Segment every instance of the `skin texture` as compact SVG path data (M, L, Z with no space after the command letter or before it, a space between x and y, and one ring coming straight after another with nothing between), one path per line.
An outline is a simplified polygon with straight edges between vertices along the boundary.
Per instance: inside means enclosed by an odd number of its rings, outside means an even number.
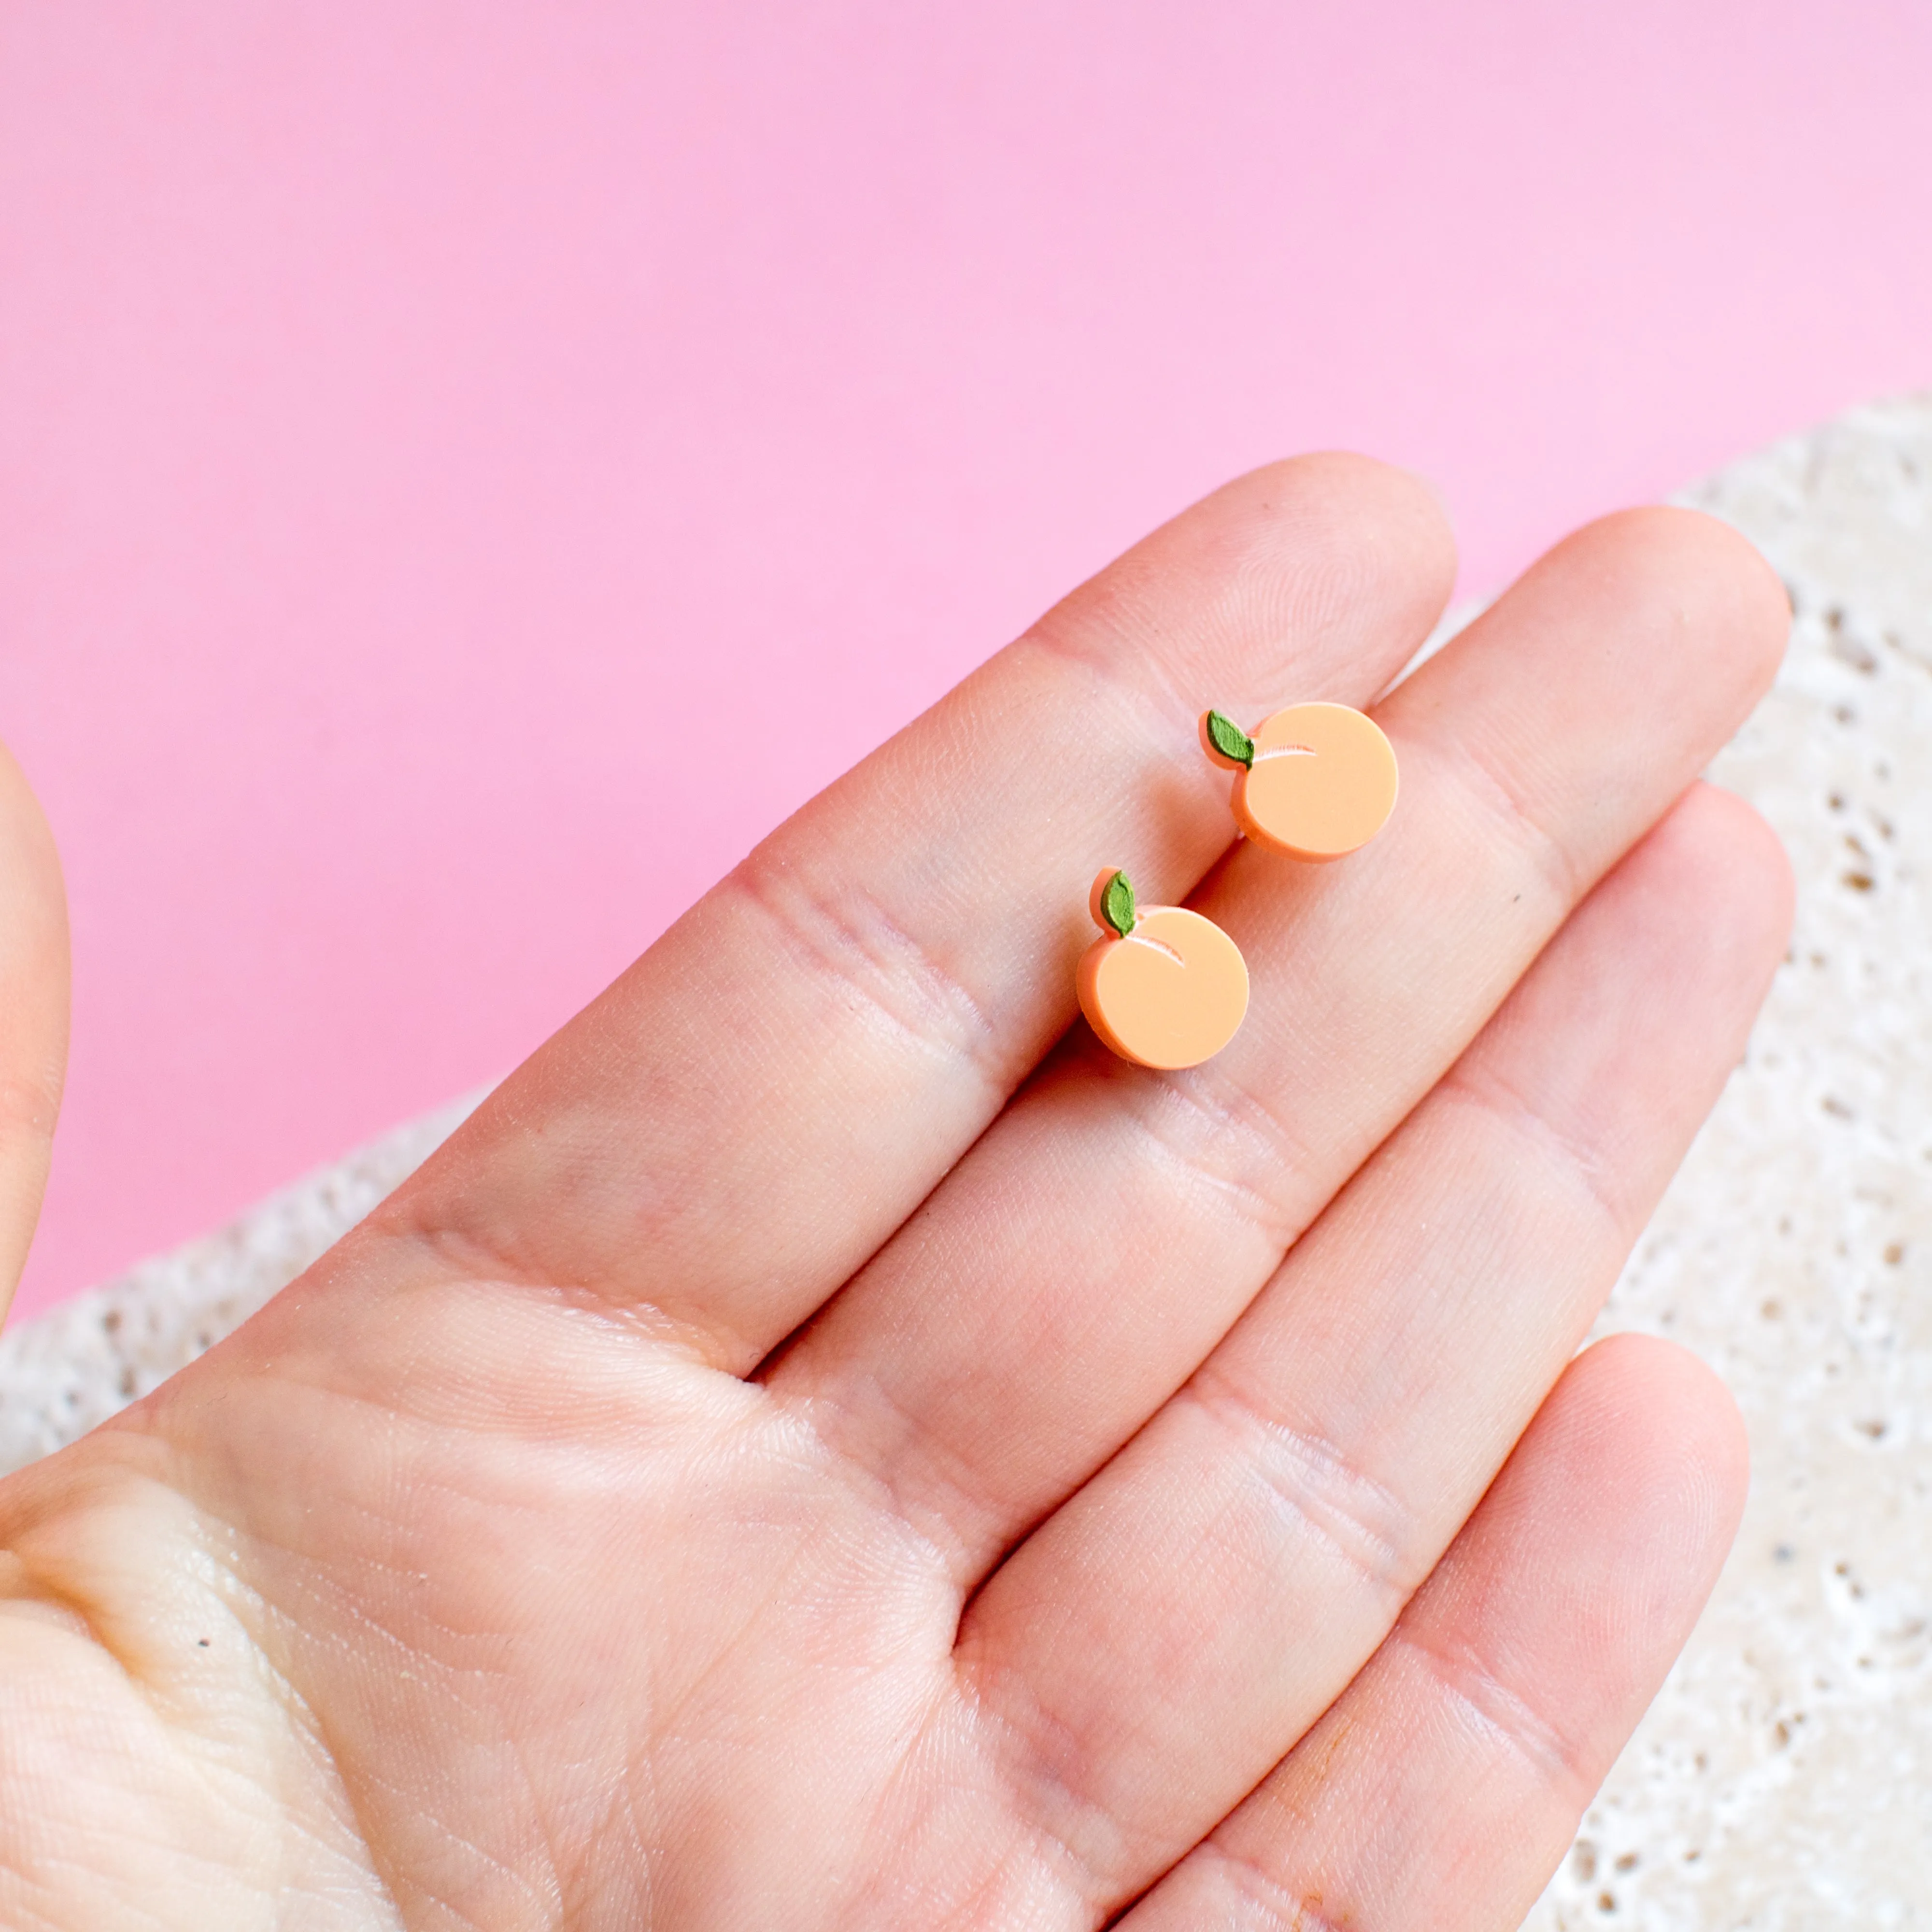
M1788 618L1776 580L1736 535L1688 512L1620 514L1560 545L1464 636L1376 704L1440 611L1454 560L1432 495L1364 459L1323 456L1242 478L1147 539L788 823L524 1066L412 1182L254 1321L115 1423L0 1486L0 1923L40 1932L179 1928L1002 1928L1513 1927L1690 1625L1736 1525L1745 1468L1735 1412L1707 1372L1666 1345L1625 1340L1572 1357L1627 1250L1740 1051L1789 920L1783 856L1749 810L1695 780L1770 678ZM1259 717L1287 694L1373 706L1402 763L1402 808L1348 865L1308 868L1231 841L1226 788L1195 739L1203 694ZM1087 883L1103 860L1216 922L1247 958L1254 1000L1227 1049L1186 1073L1129 1065L1075 1022ZM25 1250L64 1018L58 884L38 818L17 788L0 819L10 1139L0 1138L7 1252Z

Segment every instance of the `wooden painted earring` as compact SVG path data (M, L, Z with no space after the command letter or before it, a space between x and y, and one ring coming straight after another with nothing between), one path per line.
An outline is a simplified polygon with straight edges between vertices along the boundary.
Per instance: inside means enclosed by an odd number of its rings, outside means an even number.
M1098 874L1090 896L1090 910L1103 934L1083 955L1076 974L1078 1001L1095 1033L1117 1055L1149 1068L1171 1071L1198 1065L1227 1046L1241 1024L1249 1000L1249 981L1245 962L1234 942L1209 919L1184 908L1138 906L1126 874L1110 868Z
M1353 852L1376 836L1388 819L1396 802L1399 778L1394 748L1378 727L1364 713L1339 704L1318 702L1294 705L1272 714L1250 736L1220 712L1210 710L1200 719L1201 742L1211 760L1238 772L1232 800L1234 813L1248 837L1261 844L1304 861L1328 862Z

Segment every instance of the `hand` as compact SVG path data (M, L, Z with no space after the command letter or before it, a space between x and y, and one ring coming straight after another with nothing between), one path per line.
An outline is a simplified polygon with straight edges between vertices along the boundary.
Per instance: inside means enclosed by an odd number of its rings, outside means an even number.
M1417 648L1452 584L1451 544L1430 497L1401 473L1331 456L1246 477L1150 538L789 822L508 1082L419 1175L256 1318L149 1400L0 1488L0 1920L40 1932L142 1928L1333 1928L1437 1932L1516 1925L1693 1622L1735 1528L1745 1474L1736 1414L1709 1373L1666 1344L1626 1337L1571 1356L1732 1062L1784 942L1790 888L1776 844L1746 807L1695 782L1771 676L1787 618L1778 584L1740 538L1690 512L1622 514L1574 536L1376 709L1401 758L1402 797L1382 837L1345 863L1308 868L1230 842L1228 784L1196 743L1204 705L1252 719L1294 699L1372 700ZM1129 1066L1070 1024L1091 878L1120 863L1150 902L1193 898L1244 950L1253 1001L1232 1046L1186 1075ZM62 1008L57 877L18 782L0 802L9 1090L30 1096L0 1154L16 1252L30 1225Z

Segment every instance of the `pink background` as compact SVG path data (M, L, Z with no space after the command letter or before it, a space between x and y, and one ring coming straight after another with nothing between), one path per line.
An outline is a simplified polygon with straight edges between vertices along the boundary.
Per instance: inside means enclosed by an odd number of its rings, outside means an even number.
M21 1306L34 1307L212 1223L312 1163L506 1069L604 981L767 827L1138 532L1232 471L1297 447L1347 443L1422 467L1447 488L1464 536L1468 590L1490 587L1564 529L1863 397L1932 377L1932 6L1682 0L1564 4L1124 4L413 0L16 0L0 5L0 725L40 790L67 856L77 965L73 1072L52 1190Z

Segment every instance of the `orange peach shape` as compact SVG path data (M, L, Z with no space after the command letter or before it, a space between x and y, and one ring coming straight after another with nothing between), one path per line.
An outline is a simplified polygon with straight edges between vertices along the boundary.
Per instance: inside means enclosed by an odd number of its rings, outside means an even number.
M1170 1071L1196 1066L1226 1046L1241 1024L1249 999L1249 980L1244 960L1233 940L1212 921L1185 908L1156 907L1142 909L1131 934L1102 937L1088 949L1079 964L1076 981L1081 1006L1096 1034L1117 1055L1150 1068Z
M1292 706L1270 716L1252 735L1256 749L1252 765L1240 770L1232 795L1234 812L1250 838L1303 861L1328 862L1352 853L1379 832L1394 809L1399 784L1393 746L1372 718L1348 706L1327 702Z

